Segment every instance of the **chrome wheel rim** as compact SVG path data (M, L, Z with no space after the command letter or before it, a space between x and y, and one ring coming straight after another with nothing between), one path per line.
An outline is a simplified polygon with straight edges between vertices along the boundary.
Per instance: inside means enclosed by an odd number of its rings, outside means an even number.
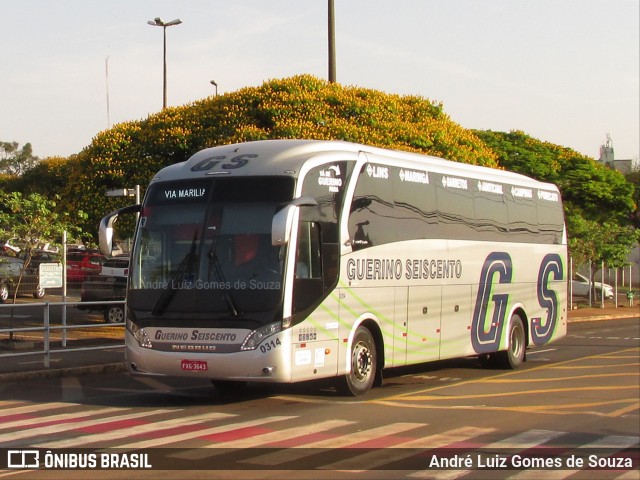
M352 358L352 365L353 373L356 379L361 382L365 381L371 373L372 369L372 353L365 343L359 342L354 346Z

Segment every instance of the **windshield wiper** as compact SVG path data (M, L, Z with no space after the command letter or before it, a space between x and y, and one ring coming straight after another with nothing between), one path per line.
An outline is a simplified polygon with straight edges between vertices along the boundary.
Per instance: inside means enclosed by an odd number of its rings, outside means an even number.
M184 278L185 273L191 270L193 263L196 258L195 249L196 251L197 230L196 230L189 250L179 265L171 279L170 279L168 287L164 290L156 303L152 311L153 315L158 316L162 315L174 296L176 292L179 288L178 281Z
M217 281L223 288L219 289L220 294L232 317L239 317L240 312L230 292L224 287L227 285L225 275L216 253L217 242L219 237L218 231L215 227L211 227L215 230L215 234L207 255L209 260L208 269L208 277L210 278L213 271Z

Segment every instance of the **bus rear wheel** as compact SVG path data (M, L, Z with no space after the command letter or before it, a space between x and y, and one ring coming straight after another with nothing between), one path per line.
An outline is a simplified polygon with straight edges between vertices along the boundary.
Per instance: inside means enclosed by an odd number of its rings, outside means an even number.
M526 345L525 331L521 317L515 313L511 319L508 338L509 338L509 344L507 350L498 352L496 358L500 367L510 369L518 368L523 362L525 357Z
M364 394L371 389L376 376L377 366L377 355L375 342L372 335L368 329L364 327L359 327L356 331L353 340L350 355L350 372L339 380L336 388L339 394L350 396L359 396Z

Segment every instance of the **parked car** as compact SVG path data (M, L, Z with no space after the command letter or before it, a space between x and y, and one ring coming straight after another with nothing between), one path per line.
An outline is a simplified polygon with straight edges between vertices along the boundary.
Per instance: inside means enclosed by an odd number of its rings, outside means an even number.
M18 254L21 250L18 246L14 245L15 240L17 239L10 239L8 240L0 240L0 250L4 253L14 254Z
M115 257L105 261L100 274L82 283L80 295L82 302L117 301L125 300L126 294L127 278L129 263L128 257ZM119 323L124 321L124 304L111 304L103 305L99 304L85 305L82 304L77 307L82 310L93 310L102 311L106 323Z
M101 276L114 277L119 277L126 278L128 274L129 262L129 256L117 256L106 260L102 266L100 273Z
M37 299L42 299L45 295L45 289L41 288L39 284L39 264L60 261L54 255L46 252L40 252L34 254L27 268L22 274L22 279L20 277L24 264L24 260L18 256L7 254L0 255L0 303L5 303L8 299L12 297L18 288L18 295L30 294Z
M574 296L588 297L591 284L588 278L576 272L573 275L571 284L572 286L572 292ZM604 299L614 298L613 286L599 282L594 282L595 292L596 296L600 298L604 289Z
M69 252L67 255L67 265L66 269L68 282L82 282L91 277L100 273L103 265L107 258L102 254L90 252Z

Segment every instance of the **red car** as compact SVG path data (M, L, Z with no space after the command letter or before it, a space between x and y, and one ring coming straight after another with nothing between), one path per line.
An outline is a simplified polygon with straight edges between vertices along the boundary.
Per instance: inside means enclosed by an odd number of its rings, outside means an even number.
M106 257L100 254L87 252L77 253L79 252L71 252L67 254L67 282L82 282L95 275L99 275L102 269L102 265L105 261Z

